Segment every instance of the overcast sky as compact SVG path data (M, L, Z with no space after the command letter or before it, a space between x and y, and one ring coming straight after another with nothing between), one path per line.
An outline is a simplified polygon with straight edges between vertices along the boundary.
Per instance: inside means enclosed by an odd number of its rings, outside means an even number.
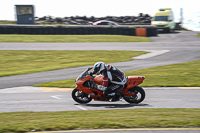
M140 13L148 14L152 16L153 16L156 11L160 8L172 8L174 12L176 21L179 21L180 17L180 8L183 8L184 17L185 17L195 12L200 12L200 0L1 0L0 7L0 20L15 20L15 10L14 5L22 5L26 4L35 6L35 16L39 17L48 16L48 15L56 17L77 16L86 16L88 17L93 16L97 17L112 16L136 16Z

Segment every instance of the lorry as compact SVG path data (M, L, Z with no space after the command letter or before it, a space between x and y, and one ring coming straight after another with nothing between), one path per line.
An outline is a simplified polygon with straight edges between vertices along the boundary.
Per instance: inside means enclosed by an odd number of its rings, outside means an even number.
M175 30L175 27L176 23L174 21L174 15L171 8L160 8L158 12L156 12L154 17L153 18L151 22L151 25L153 25L157 26L158 30L158 31L167 32L169 33Z

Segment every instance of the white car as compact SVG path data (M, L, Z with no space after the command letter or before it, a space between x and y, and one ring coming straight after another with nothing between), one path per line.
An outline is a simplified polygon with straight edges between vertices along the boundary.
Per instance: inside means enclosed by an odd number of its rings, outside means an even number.
M92 23L92 25L97 26L118 26L118 24L114 22L105 20L102 20Z

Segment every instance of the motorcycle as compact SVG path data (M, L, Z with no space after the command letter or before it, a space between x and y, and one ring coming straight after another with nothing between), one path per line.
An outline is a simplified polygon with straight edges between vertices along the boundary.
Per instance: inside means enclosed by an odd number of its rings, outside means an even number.
M82 104L83 103L87 103L91 102L92 99L100 101L109 101L109 99L107 99L103 92L103 90L98 89L95 87L95 84L102 85L103 79L102 75L94 75L89 71L93 68L87 68L85 71L78 76L75 82L76 83L76 87L75 88L72 92L72 98L77 102ZM116 94L112 100L113 101L118 101L123 98L126 102L131 103L137 103L135 104L142 102L145 98L145 92L143 88L139 86L138 85L142 83L145 78L145 76L128 76L127 78L127 82L124 87L123 89L117 91Z

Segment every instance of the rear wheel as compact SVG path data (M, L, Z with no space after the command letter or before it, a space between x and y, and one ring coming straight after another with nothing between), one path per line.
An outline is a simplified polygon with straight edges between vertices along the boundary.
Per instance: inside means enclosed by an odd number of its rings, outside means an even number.
M91 97L82 91L79 90L75 88L72 92L72 97L76 102L81 103L88 103L93 99Z
M137 86L128 90L129 93L135 93L135 95L131 96L124 96L124 100L127 102L132 103L139 103L143 101L145 97L145 92L143 88L139 86Z

